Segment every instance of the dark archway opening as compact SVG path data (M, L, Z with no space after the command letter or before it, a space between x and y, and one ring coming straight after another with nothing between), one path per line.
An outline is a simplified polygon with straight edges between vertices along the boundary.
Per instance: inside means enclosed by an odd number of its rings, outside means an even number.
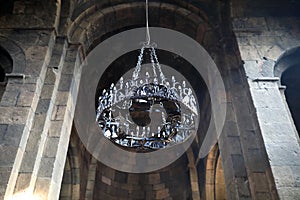
M4 82L5 80L5 72L1 65L0 66L0 82Z
M8 14L12 14L14 5L14 0L0 0L0 16L4 16Z
M281 80L282 85L286 86L285 96L293 119L297 130L298 134L300 133L300 89L299 91L300 85L300 78L299 80L300 74L300 65L294 65L285 70L282 75Z
M7 81L6 75L7 73L11 73L13 68L13 61L10 56L8 52L0 46L0 100L1 100L6 87Z

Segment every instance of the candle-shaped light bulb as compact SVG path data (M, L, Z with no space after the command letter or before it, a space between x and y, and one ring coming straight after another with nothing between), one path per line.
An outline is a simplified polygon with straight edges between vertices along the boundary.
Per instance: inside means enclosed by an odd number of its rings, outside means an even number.
M144 137L146 133L146 128L144 127L143 126L142 135Z

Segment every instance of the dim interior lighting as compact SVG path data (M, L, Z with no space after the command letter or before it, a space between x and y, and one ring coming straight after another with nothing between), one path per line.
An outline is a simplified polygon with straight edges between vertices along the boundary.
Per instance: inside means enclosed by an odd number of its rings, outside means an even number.
M105 137L109 139L114 143L123 147L145 150L154 150L167 147L184 142L188 137L194 133L198 122L198 108L195 96L191 88L188 87L185 81L177 81L175 76L167 77L163 72L156 51L156 44L150 42L150 35L148 21L148 0L146 0L146 40L143 44L131 77L125 80L122 76L117 83L111 83L110 87L102 90L98 99L98 103L96 120ZM144 71L146 63L147 60L150 66L148 70Z

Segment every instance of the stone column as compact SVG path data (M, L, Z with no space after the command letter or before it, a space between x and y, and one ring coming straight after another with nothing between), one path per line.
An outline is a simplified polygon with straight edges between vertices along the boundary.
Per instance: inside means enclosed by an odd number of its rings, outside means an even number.
M46 69L49 63L54 42L52 32L44 29L43 34L39 31L31 30L25 30L12 33L4 29L2 33L10 36L3 41L6 48L8 48L14 62L14 66L13 73L8 75L8 83L0 104L0 133L1 137L0 142L0 148L1 152L0 157L0 198L2 199L11 195L13 192L22 160L25 153L25 149L30 130L34 126L33 121L34 112L37 108L37 103L41 93L41 86L45 78L46 73ZM27 38L39 39L39 43L35 45L33 41L26 40ZM12 46L11 40L17 41ZM22 43L22 45L14 45L17 43ZM16 54L13 53L15 50Z
M63 52L62 57L63 62L57 69L57 79L54 86L54 90L52 98L53 104L53 108L49 122L49 128L44 147L42 150L41 158L41 162L37 170L37 178L34 187L34 194L42 196L43 198L52 199L58 199L60 191L65 163L66 159L73 120L80 78L81 72L81 62L77 45L69 45L65 52Z
M256 119L254 107L251 101L251 98L245 75L242 69L232 69L228 71L228 76L226 77L227 95L227 116L223 131L219 140L219 144L220 152L224 169L225 182L227 190L226 192L228 199L278 199L276 191L273 187L274 183L270 170L261 134L258 128L258 124Z
M31 198L35 197L45 199L58 199L60 191L64 168L67 153L74 114L81 71L81 60L78 49L78 45L72 45L68 44L65 38L57 37L54 47L47 60L51 61L41 66L41 74L37 81L36 91L30 95L29 93L25 96L28 100L29 106L33 97L32 104L36 105L31 109L30 116L24 115L24 120L20 120L20 114L10 115L10 117L16 116L13 124L16 129L10 130L22 134L18 154L11 154L17 158L13 164L13 168L6 191L5 199L9 199L13 196L22 198L26 195ZM23 131L16 128L17 125L16 120L22 123L27 122ZM20 102L27 103L26 99ZM8 161L13 162L13 157ZM12 153L12 149L6 148ZM20 92L24 92L23 88ZM17 110L22 112L22 109Z
M281 199L297 199L300 195L299 179L300 177L300 153L299 138L288 109L285 100L282 96L278 86L278 78L273 78L263 77L251 81L251 92L254 104L256 108L259 123L273 174L278 192Z
M285 100L280 91L278 82L279 78L273 76L273 70L275 62L285 50L300 44L299 37L294 37L298 30L294 23L290 28L286 26L286 21L293 21L292 18L251 17L234 18L233 23L234 31L237 37L238 44L245 74L250 91L252 102L255 108L253 115L258 121L258 130L261 134L271 170L267 174L268 177L273 177L278 194L280 199L297 199L300 195L299 179L300 169L300 150L298 134L295 131ZM258 183L263 179L257 179ZM256 165L261 164L257 161Z

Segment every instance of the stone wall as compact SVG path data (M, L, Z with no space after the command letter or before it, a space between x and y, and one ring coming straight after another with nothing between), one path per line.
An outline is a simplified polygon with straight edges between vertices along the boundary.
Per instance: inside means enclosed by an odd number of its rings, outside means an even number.
M92 158L83 145L70 134L76 135L76 128L73 123L83 61L85 56L98 44L110 36L127 29L144 26L144 4L140 2L124 1L23 1L19 0L5 4L9 9L0 16L0 46L10 55L13 65L12 71L7 71L6 83L1 86L0 119L0 199L8 199L13 195L24 192L47 199L78 199L104 198L115 199L198 199L223 198L225 186L227 199L297 199L300 195L299 183L300 161L299 137L295 132L278 79L273 76L273 68L280 57L286 50L299 46L300 21L293 6L298 6L297 1L291 1L287 4L276 0L272 6L264 1L253 3L247 0L217 1L195 1L169 0L150 2L151 25L177 30L193 38L203 46L213 59L221 73L226 90L225 94L220 94L219 104L226 104L227 113L223 131L218 141L218 149L205 158L198 158L201 141L194 142L193 148L169 167L158 171L146 174L133 174L116 171ZM202 140L203 135L196 138Z
M154 200L163 199L191 199L191 187L189 181L189 174L187 170L187 158L184 156L170 166L156 172L144 174L136 174L121 172L114 170L99 163L96 178L96 182L94 190L94 198L97 199L149 199L156 199Z
M267 11L268 5L262 6L258 6L257 10L242 10L236 1L232 9L238 10L241 12L234 12L232 21L234 33L236 35L243 65L247 79L247 83L250 88L250 92L255 108L255 115L257 115L259 125L269 161L272 169L268 173L273 175L275 180L277 190L281 199L296 199L300 196L299 179L300 151L298 134L296 132L287 107L285 99L282 95L284 89L280 84L280 77L274 77L274 66L284 52L289 49L299 46L300 42L299 39L300 21L291 8L290 13L285 13L284 8L291 4L277 4L273 9L278 11L270 16L259 16L258 12ZM263 174L258 174L255 176L260 176ZM256 183L257 187L262 187ZM287 14L292 16L285 17ZM282 10L278 7L282 6ZM248 2L244 1L245 5Z
M0 119L1 129L1 140L0 173L1 179L0 198L9 199L13 194L24 195L23 193L33 193L42 197L52 199L58 198L61 180L65 162L72 121L76 100L76 89L79 83L75 74L80 74L80 58L77 53L78 46L68 44L65 38L56 36L57 19L59 18L59 3L51 2L46 3L23 1L15 1L12 12L0 17L1 34L0 41L1 48L5 49L11 57L13 65L13 70L7 74L7 85L0 104L1 115Z

